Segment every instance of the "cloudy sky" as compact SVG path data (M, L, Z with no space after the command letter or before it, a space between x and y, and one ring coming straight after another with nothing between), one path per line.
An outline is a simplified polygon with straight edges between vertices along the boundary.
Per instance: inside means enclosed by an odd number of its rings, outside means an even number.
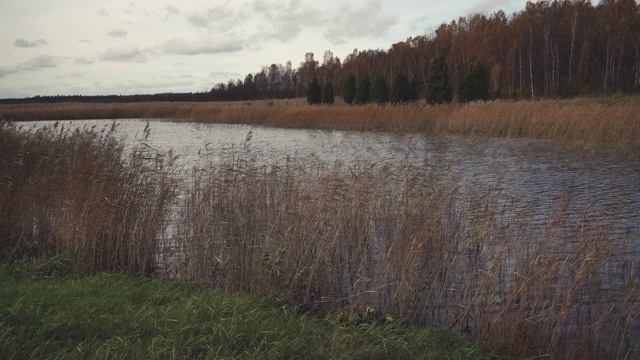
M321 0L317 1L297 0L150 0L146 1L94 0L3 0L0 4L0 98L42 95L85 95L207 91L218 83L234 79L243 79L249 73L257 73L263 66L291 61L295 68L303 60L306 52L314 52L316 60L322 61L323 53L328 50L341 59L355 49L387 49L394 43L415 35L430 34L440 24L471 13L490 14L502 8L508 15L523 9L527 0L444 1L440 0Z

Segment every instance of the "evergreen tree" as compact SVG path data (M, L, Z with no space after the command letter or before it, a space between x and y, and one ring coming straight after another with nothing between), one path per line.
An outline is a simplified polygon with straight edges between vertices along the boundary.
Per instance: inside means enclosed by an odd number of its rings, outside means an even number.
M461 81L458 92L458 97L461 102L466 102L478 100L483 100L485 101L489 99L490 82L489 73L484 64L481 60L478 60L472 68L472 69L465 74Z
M420 95L420 84L415 78L409 82L410 87L409 100L411 102L415 102L419 99Z
M371 89L371 93L370 97L372 102L382 105L389 102L389 90L386 83L385 78L381 75L377 75L373 85Z
M369 78L367 75L360 83L357 89L356 95L355 98L354 103L359 104L365 104L369 102L370 101L371 83Z
M344 100L347 104L351 104L354 102L357 89L355 76L350 72L347 77L342 89L342 95Z
M413 97L411 93L412 93L411 85L406 75L401 73L396 76L393 81L390 97L390 101L394 104L407 103L411 101Z
M450 82L449 71L446 62L445 56L442 51L433 61L430 67L427 80L426 99L427 103L432 105L437 104L449 103L452 99L452 89Z
M319 84L317 78L314 77L308 88L307 93L307 100L308 104L313 105L322 103L321 102L321 89Z
M333 84L330 82L328 82L325 87L323 92L322 93L322 103L327 104L333 104L334 102L334 97Z

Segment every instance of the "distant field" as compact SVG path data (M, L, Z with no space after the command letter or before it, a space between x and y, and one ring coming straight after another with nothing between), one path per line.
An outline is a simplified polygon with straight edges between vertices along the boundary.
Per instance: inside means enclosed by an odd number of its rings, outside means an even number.
M640 159L640 97L621 97L617 98L584 98L567 100L515 101L498 101L460 105L427 106L423 103L396 106L392 105L380 106L376 105L350 106L339 100L333 106L308 106L304 99L195 103L173 102L99 104L80 104L74 103L27 105L0 105L0 119L17 120L121 119L130 118L164 119L210 123L250 124L276 127L338 130L408 132L423 132L433 134L452 134L503 137L551 139L578 145L581 149L604 151L623 158Z

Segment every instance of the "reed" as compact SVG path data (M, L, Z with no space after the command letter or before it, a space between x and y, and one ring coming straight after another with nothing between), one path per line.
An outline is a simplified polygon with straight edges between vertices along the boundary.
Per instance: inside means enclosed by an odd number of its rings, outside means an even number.
M12 257L64 254L72 258L79 268L93 270L125 270L132 273L162 274L200 281L230 291L286 295L308 311L324 313L329 309L348 309L360 313L386 314L415 323L435 323L455 331L471 334L493 351L519 357L604 359L633 358L640 355L640 280L637 272L638 234L616 235L591 220L587 203L584 215L567 213L570 198L563 198L543 229L533 225L527 215L490 192L481 194L460 193L454 178L402 163L325 164L312 157L269 162L252 150L250 133L242 147L211 163L201 163L180 180L168 154L156 154L138 150L129 155L108 135L109 129L68 132L58 129L23 132L6 123L0 128L0 182L0 253Z
M142 146L125 155L123 145L110 135L113 129L86 129L82 131L70 131L56 125L27 132L19 130L15 124L1 123L0 128L0 175L0 236L2 243L0 254L11 258L52 256L59 254L70 256L78 266L86 270L125 270L132 273L152 274L155 267L155 254L158 250L158 238L164 232L168 212L175 200L176 182L171 173L159 171L160 165L171 160L155 156Z
M148 118L159 118L210 123L235 123L290 128L301 128L335 130L403 132L422 132L432 134L450 134L483 136L548 139L567 143L592 152L603 152L620 158L637 160L640 156L640 104L637 97L593 98L562 100L520 101L497 101L459 105L428 106L423 104L349 106L340 101L331 106L307 106L303 99L215 103L154 103L6 105L0 106L0 119L29 120Z
M259 165L248 155L223 162L216 167L197 171L193 189L182 210L177 231L177 244L185 275L233 291L288 294L312 311L344 307L361 311L371 307L420 323L436 323L457 331L470 333L491 349L520 357L548 356L552 358L622 358L638 353L638 325L640 288L635 270L637 240L616 238L584 218L575 227L562 206L544 229L533 229L525 215L507 211L507 204L499 204L493 197L457 193L454 180L405 165L369 164L347 167L315 164L310 160L285 164Z

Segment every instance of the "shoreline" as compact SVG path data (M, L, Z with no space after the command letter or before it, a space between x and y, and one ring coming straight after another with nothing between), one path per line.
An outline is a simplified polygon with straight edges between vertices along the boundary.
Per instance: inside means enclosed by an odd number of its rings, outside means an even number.
M297 129L362 131L375 131L401 133L425 133L431 135L452 135L544 139L575 145L581 151L600 153L627 160L640 160L640 98L636 97L525 101L498 101L429 106L422 102L404 105L372 105L350 106L340 100L331 106L310 106L302 99L268 100L236 102L184 103L179 102L95 104L71 103L27 105L0 105L0 119L16 121L143 118L202 123L215 123L238 124Z

